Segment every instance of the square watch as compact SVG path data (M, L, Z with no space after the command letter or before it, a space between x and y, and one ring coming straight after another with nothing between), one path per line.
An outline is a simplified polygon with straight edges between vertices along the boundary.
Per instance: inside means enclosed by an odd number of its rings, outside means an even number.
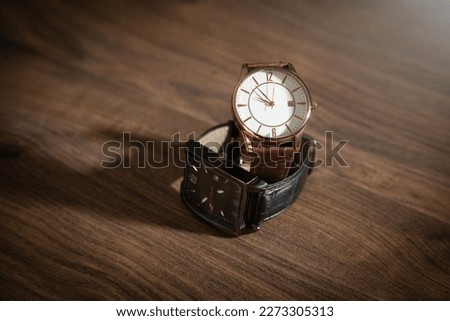
M292 166L290 174L284 179L274 183L269 183L241 167L237 162L233 161L232 153L233 147L232 141L225 142L224 136L230 137L235 130L234 123L230 122L210 130L198 141L190 140L187 144L184 177L181 188L181 196L186 206L199 217L220 230L233 235L238 235L259 230L261 223L285 211L296 199L303 187L307 176L311 172L314 162L315 140L304 134L302 150L297 160ZM220 141L222 153L207 146L208 141Z

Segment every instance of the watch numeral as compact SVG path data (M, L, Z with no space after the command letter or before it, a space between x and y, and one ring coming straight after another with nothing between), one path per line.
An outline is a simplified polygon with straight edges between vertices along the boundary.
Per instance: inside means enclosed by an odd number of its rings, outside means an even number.
M276 132L276 128L272 128L272 137L274 137L275 138L277 134Z
M288 107L294 107L295 106L295 102L293 101L288 101Z
M273 73L271 72L267 72L266 75L266 80L269 81L274 81L272 79Z
M189 178L189 179L193 184L197 184L197 176L193 174L191 174Z

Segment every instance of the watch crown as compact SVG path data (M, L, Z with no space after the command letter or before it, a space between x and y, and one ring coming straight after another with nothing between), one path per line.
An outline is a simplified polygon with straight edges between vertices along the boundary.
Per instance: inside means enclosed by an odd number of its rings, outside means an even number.
M318 105L318 103L316 102L312 102L311 109L314 109L312 110L317 109Z

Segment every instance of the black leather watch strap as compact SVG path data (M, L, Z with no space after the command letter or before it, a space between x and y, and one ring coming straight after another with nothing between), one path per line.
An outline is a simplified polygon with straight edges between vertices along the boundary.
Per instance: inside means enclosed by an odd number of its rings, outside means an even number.
M288 208L294 203L305 184L307 177L311 172L314 165L315 153L315 142L310 136L304 136L301 154L297 155L296 163L292 166L290 174L284 179L275 183L269 184L264 187L265 192L257 196L256 203L254 210L252 223L254 226L258 226L263 222L280 214Z

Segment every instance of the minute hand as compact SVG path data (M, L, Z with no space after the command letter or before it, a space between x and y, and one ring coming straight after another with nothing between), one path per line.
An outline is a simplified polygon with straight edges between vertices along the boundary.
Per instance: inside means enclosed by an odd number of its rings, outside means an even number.
M258 88L257 88L260 93L266 98L268 102L272 102L264 93L263 91L262 91Z

